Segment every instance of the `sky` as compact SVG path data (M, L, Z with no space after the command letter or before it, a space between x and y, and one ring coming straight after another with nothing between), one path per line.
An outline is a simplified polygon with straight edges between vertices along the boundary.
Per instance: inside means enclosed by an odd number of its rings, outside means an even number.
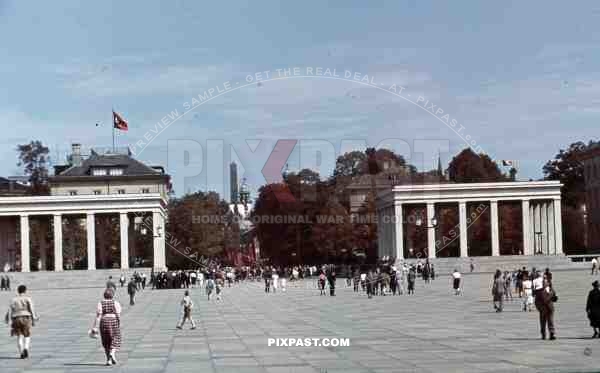
M82 143L84 148L110 148L112 141L112 108L129 121L129 130L116 137L117 146L129 146L141 161L164 166L173 177L176 194L212 189L228 197L228 163L235 160L253 192L276 175L287 162L290 169L311 168L326 176L332 172L336 156L350 150L372 146L389 147L423 170L436 167L438 153L444 166L467 145L487 153L493 159L518 161L518 179L542 178L542 165L574 141L598 140L598 120L600 116L600 49L600 4L596 1L565 2L557 1L448 2L444 1L234 1L230 2L158 1L49 2L0 0L0 123L5 132L0 141L0 175L18 175L16 145L39 139L50 148L52 164L63 164L71 143ZM211 90L210 99L198 100ZM331 75L317 75L317 68Z

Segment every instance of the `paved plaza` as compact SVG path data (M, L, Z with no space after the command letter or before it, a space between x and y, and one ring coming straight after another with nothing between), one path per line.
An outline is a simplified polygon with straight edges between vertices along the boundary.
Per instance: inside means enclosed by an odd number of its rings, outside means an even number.
M418 281L415 296L377 297L370 299L344 287L344 280L338 280L340 288L336 297L321 297L311 281L289 284L287 293L265 294L260 283L247 283L225 289L223 300L208 302L200 289L192 289L195 305L194 316L198 323L198 330L175 330L183 290L147 290L141 294L135 307L128 306L125 289L119 289L118 298L123 305L123 348L119 355L119 367L105 367L101 343L87 336L102 288L32 291L41 319L34 329L30 360L16 359L16 340L9 337L9 327L4 327L0 337L0 372L101 372L112 371L150 373L155 372L346 372L544 372L553 371L570 372L597 371L600 367L600 340L592 339L585 313L585 301L592 279L587 271L564 271L554 273L558 297L556 320L558 341L539 341L538 312L523 313L519 301L508 302L505 313L494 313L490 300L490 274L465 275L465 294L458 297L451 295L449 277L437 278L430 286ZM268 338L350 338L350 347L268 347ZM2 292L0 296L2 315L12 293Z

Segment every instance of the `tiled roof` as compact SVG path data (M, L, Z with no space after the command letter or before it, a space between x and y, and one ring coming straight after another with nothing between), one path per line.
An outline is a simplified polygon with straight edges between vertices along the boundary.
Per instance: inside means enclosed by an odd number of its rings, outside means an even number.
M67 169L56 176L62 177L77 176L91 176L92 174L91 170L94 168L103 168L116 167L123 168L123 176L159 175L161 175L161 172L148 166L141 162L136 160L129 155L121 154L98 154L94 152L87 158L83 161L81 166L74 166Z

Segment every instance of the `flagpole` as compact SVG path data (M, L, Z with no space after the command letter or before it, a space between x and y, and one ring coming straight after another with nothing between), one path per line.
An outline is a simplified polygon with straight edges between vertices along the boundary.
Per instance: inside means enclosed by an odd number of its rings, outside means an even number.
M112 131L112 140L113 146L112 153L115 153L115 127L114 112L114 108L113 106L111 114L112 116L112 127L111 125Z

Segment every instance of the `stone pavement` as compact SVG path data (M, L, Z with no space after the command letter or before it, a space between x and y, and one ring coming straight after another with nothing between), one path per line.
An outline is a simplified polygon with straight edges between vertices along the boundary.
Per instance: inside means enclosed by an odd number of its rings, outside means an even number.
M558 297L556 320L558 341L539 341L538 312L522 313L518 301L508 302L505 312L498 314L493 311L490 301L490 275L465 275L465 295L451 296L449 277L437 278L430 286L418 281L415 296L377 297L369 300L366 296L353 294L352 289L340 288L336 297L321 297L311 281L289 284L287 293L265 294L260 283L244 284L225 289L223 301L206 300L203 291L193 288L192 294L196 304L194 315L198 323L198 330L175 330L179 309L177 304L184 290L144 291L133 308L129 306L123 288L117 296L123 304L123 349L118 355L119 367L105 367L101 343L86 336L102 289L45 290L32 293L42 319L35 328L30 360L16 359L16 342L6 327L0 329L0 372L156 372L345 372L570 372L597 371L599 366L600 339L592 339L585 313L585 301L592 279L587 271L564 271L554 273ZM350 338L350 347L268 347L267 338ZM12 293L1 292L2 315ZM337 284L343 287L345 281L340 278Z

